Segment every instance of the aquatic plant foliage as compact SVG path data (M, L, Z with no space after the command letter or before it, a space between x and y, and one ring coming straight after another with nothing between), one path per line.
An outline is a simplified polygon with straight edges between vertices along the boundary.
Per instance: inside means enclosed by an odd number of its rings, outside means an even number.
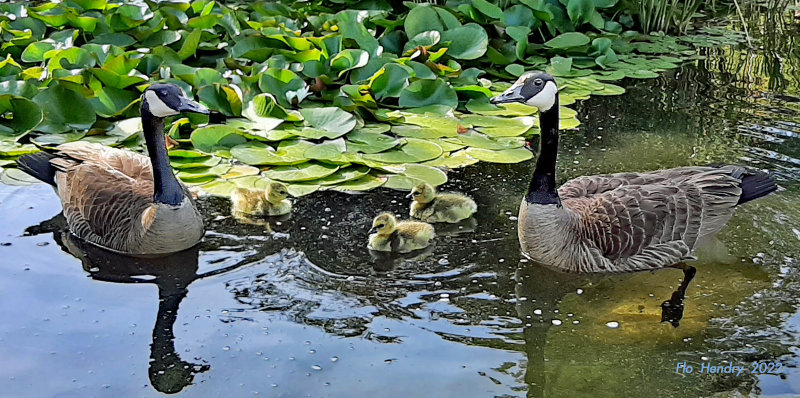
M544 69L558 77L562 106L595 95L620 95L626 90L608 82L628 78L651 78L695 55L695 46L735 43L739 38L727 31L680 37L645 35L624 29L634 27L630 12L613 0L511 0L502 7L484 0L473 0L446 7L379 1L337 4L343 9L332 9L320 2L251 2L198 0L184 3L68 0L57 3L0 3L0 166L11 166L13 157L81 139L138 150L142 148L138 112L140 94L148 84L158 81L175 83L214 111L211 116L194 115L167 120L168 135L179 144L170 151L170 158L180 180L216 195L226 195L236 186L261 186L271 179L285 182L294 196L325 189L360 191L383 186L404 190L422 180L437 186L447 180L444 171L480 162L518 163L532 157L521 138L538 133L536 109L518 104L496 108L487 100L528 69ZM577 128L576 112L562 108L562 129ZM16 172L8 174L4 181L27 181Z

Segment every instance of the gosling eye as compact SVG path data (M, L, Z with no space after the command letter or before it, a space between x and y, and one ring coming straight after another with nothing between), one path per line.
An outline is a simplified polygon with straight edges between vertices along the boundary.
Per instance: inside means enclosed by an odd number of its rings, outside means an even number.
M382 224L380 224L375 227L379 229L380 229L384 227L386 225Z
M420 192L415 192L414 191L413 196L419 196L420 194Z
M285 191L280 191L279 194L280 194L284 195L288 193Z
M537 86L541 86L543 84L543 80L539 78L538 78L534 80L534 84Z

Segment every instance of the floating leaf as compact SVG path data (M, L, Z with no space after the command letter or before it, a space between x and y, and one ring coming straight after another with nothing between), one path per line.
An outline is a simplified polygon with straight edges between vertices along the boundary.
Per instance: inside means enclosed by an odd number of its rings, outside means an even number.
M485 134L496 137L507 137L523 135L535 125L535 118L524 116L520 117L508 118L492 116L468 115L462 118L462 122L473 125L476 129Z
M433 159L439 156L443 153L442 149L437 144L423 140L411 138L407 138L405 143L401 147L380 153L363 155L366 159L386 163L415 163Z
M344 138L340 138L338 139L326 141L308 148L304 153L305 157L310 159L327 160L333 160L341 157L347 150Z
M232 156L236 159L244 163L251 165L293 165L305 162L308 160L304 155L305 151L314 145L304 141L298 142L290 142L282 141L283 148L275 149L268 145L258 142L249 142L234 146L230 151ZM293 150L286 150L290 148Z
M346 192L349 191L368 191L380 187L386 182L387 178L377 177L370 175L366 175L366 176L336 185L332 187L333 190Z
M466 149L466 154L473 158L483 161L495 163L518 163L530 159L534 156L529 150L522 148L495 150L484 149L471 147L471 148Z
M96 115L94 109L87 99L78 93L66 88L61 84L56 84L42 91L32 99L42 110L44 118L42 122L36 128L37 131L48 133L59 133L68 131L72 129L80 130L87 129L92 126L96 120Z
M303 116L306 122L315 128L326 131L329 134L323 135L327 138L336 138L349 132L356 126L356 120L353 115L337 107L323 107L321 108L309 108L301 109L300 112Z
M36 103L26 98L8 94L2 94L0 97L0 136L7 135L12 135L19 137L28 132L38 125L43 120L43 115L42 111Z
M358 179L368 174L370 169L368 167L360 166L353 166L349 167L343 168L332 174L314 181L313 182L320 185L327 186L340 184L347 181Z
M384 186L389 188L408 191L421 182L425 182L433 186L437 186L443 184L447 181L447 176L442 170L432 166L417 164L404 164L406 165L384 167L384 170L398 174L389 177Z
M400 144L400 140L378 133L368 132L361 129L347 134L346 138L347 152L358 152L370 154L382 152L392 148Z
M222 149L228 149L246 142L246 138L242 136L240 131L234 127L223 125L211 125L205 127L199 128L193 131L191 138L192 143L196 149L209 153L213 153L217 150Z
M553 38L544 43L547 47L558 49L563 49L582 46L590 43L589 37L582 33L576 32L567 32Z
M456 152L446 153L436 159L423 163L423 164L436 167L446 167L452 169L469 166L479 162L479 160L469 156L466 150L460 150Z
M445 105L454 108L458 106L458 100L456 92L446 83L440 79L430 80L424 79L415 81L403 90L399 98L399 103L401 107L413 108L414 107L422 107L430 105Z
M316 180L331 175L337 171L340 167L333 165L324 163L312 162L314 161L292 166L281 166L270 169L264 172L264 176L271 179L282 181L307 181Z

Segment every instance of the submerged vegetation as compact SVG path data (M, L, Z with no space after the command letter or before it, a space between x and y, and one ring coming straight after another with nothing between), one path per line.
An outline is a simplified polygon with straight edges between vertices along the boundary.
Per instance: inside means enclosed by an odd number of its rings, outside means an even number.
M738 43L743 35L724 29L707 27L679 37L636 33L652 29L640 7L615 0L510 0L497 4L484 0L458 1L441 5L378 1L308 2L259 2L198 0L184 3L122 2L103 0L69 0L58 3L25 2L0 4L0 166L11 166L15 157L71 141L83 140L140 149L139 93L154 80L176 83L212 110L212 116L179 117L167 123L168 134L176 143L169 156L179 178L212 194L227 196L237 187L265 188L271 179L284 182L295 197L323 189L358 191L381 187L408 189L423 181L435 186L447 181L445 170L483 162L515 163L532 158L523 138L538 133L536 109L525 105L494 107L487 99L526 70L543 69L558 77L562 106L596 95L620 95L625 89L608 82L629 78L651 78L697 56L696 48ZM685 30L697 7L686 4L688 15L672 6L660 19L679 23L679 30ZM575 128L579 123L572 109L562 108L561 129ZM21 183L27 180L17 169L7 169L0 177L3 182Z

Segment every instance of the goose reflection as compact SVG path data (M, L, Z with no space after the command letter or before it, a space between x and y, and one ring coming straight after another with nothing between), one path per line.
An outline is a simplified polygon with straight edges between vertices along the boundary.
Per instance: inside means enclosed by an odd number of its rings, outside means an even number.
M524 327L523 332L527 362L527 367L524 380L528 387L528 397L546 397L545 354L546 344L549 332L554 323L567 322L559 311L565 297L576 292L579 288L592 284L596 284L608 278L608 275L598 274L582 274L566 273L538 263L528 261L520 263L515 273L516 312ZM677 327L683 315L683 302L688 282L692 278L685 278L677 289L672 293L671 298L662 304L661 322L667 322ZM596 318L595 314L583 313L584 318ZM580 361L580 357L576 355L575 360ZM605 309L597 308L601 313Z
M145 258L134 258L111 252L81 240L67 231L64 216L60 214L53 218L26 229L25 235L35 235L52 232L55 241L63 250L81 261L82 267L92 279L106 282L156 285L159 293L159 307L153 330L148 374L152 387L161 393L170 394L178 393L193 382L195 375L209 370L211 366L206 363L194 363L183 360L176 351L174 343L174 324L177 318L179 306L188 293L188 288L194 281L234 270L245 263L241 262L227 267L198 274L199 245L184 251L161 257Z

